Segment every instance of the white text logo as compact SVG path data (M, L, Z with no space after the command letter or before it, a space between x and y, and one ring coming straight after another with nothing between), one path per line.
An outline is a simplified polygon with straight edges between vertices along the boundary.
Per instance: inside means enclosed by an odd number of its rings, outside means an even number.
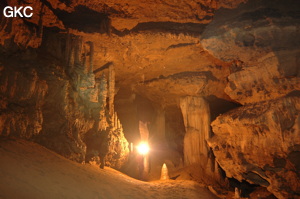
M7 6L6 6L3 11L4 16L8 18L13 17L18 17L18 16L23 18L24 17L28 17L26 18L32 17L33 13L34 12L30 12L34 10L33 9L31 6L22 7L24 6L19 7L13 6L15 7ZM26 11L29 10L31 11Z

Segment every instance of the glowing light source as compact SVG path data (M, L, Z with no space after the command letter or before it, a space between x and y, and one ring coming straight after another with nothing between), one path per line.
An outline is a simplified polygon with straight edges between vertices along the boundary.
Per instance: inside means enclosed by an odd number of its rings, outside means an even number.
M141 155L146 155L149 151L150 150L149 147L148 143L144 142L140 143L137 147L138 151Z

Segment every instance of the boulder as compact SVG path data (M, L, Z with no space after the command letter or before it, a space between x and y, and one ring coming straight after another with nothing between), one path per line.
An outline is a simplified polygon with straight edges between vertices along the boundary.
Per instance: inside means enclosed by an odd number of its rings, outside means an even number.
M287 97L276 100L248 105L238 108L219 116L211 125L215 136L207 140L214 153L218 162L226 173L227 177L232 177L240 181L245 180L251 183L265 187L278 198L294 198L294 196L300 194L300 188L299 183L300 177L299 173L300 165L300 96L295 96L291 97Z

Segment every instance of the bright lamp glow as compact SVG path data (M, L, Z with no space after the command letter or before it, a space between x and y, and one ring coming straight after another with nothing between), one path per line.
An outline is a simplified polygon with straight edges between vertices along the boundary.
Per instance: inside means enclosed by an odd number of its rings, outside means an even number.
M137 146L138 152L142 155L146 155L149 151L149 145L147 143L143 142L141 143Z

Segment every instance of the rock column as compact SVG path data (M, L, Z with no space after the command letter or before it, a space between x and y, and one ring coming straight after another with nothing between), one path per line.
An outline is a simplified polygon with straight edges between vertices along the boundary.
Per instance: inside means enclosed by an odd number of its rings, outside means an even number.
M211 135L210 124L210 112L209 105L204 98L200 97L188 96L180 99L180 105L183 116L186 133L184 139L184 161L186 166L194 164L200 164L206 167L208 160L208 152L209 150L206 141Z

